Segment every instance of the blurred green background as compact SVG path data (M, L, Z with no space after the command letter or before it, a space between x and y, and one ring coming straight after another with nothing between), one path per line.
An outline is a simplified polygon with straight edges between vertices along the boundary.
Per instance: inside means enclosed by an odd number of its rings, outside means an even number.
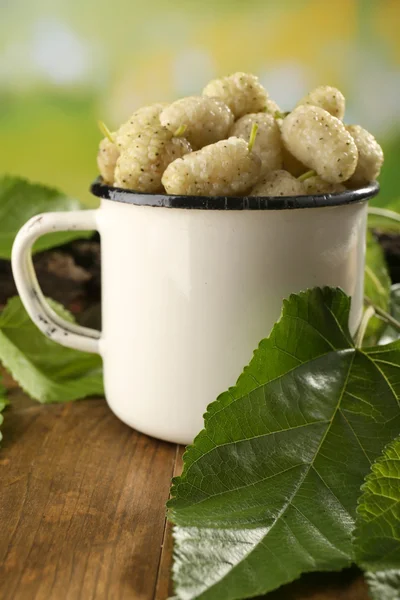
M97 172L95 158L99 135L95 121L101 117L113 130L140 105L199 92L210 78L240 70L250 71L259 75L270 95L284 109L290 109L301 96L316 85L329 84L339 87L347 97L346 122L359 123L370 130L382 144L386 155L385 166L381 177L382 191L375 203L400 208L400 186L397 172L400 155L400 0L208 0L33 0L0 0L0 172L19 174L36 181L54 185L86 202L92 202L87 187Z

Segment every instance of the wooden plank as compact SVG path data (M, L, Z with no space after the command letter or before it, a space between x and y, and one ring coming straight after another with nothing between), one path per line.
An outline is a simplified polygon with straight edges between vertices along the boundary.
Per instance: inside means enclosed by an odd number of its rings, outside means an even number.
M173 587L171 577L171 571L173 556L173 549L172 526L170 522L166 522L165 531L161 556L156 590L154 600L164 600L173 594ZM182 459L185 448L183 447L178 447L177 450L173 476L175 477L180 475L182 471Z
M100 600L132 598L136 600L164 600L173 594L170 575L172 562L172 526L166 523L164 507L169 491L171 477L180 475L184 449L143 436L124 425L113 416L103 400L89 400L73 404L42 406L30 400L9 377L6 381L12 406L5 415L3 446L0 452L0 597L5 600L91 600ZM268 595L268 600L369 600L365 583L356 570L341 573L309 575Z
M154 595L165 524L165 505L176 460L176 447L139 434L123 424L110 412L103 400L89 400L72 404L43 406L28 402L17 410L7 411L3 429L4 438L0 455L1 464L0 507L0 595L1 599L38 600L81 600L116 598L152 599Z

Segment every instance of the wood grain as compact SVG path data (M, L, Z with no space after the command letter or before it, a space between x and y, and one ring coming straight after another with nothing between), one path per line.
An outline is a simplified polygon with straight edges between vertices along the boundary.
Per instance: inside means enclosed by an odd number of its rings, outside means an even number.
M154 596L165 525L165 506L176 457L176 446L153 440L130 429L115 418L102 400L90 400L74 404L43 406L26 402L24 406L7 412L3 431L4 439L1 451L0 522L0 598L5 599L62 600L116 598L148 599Z
M160 560L160 564L154 600L164 600L173 594L173 588L171 574L173 550L172 525L168 520L166 523L163 547ZM177 447L177 452L173 476L176 477L180 475L182 471L182 458L185 449L181 447Z
M61 405L41 406L28 399L8 377L6 382L13 407L5 413L4 438L0 454L0 599L5 600L164 600L173 593L170 577L172 561L172 543L171 526L165 522L165 503L168 497L171 477L181 473L183 449L139 434L121 423L109 410L104 400L96 399ZM368 600L365 584L357 571L346 571L342 573L310 575L269 595L267 600Z

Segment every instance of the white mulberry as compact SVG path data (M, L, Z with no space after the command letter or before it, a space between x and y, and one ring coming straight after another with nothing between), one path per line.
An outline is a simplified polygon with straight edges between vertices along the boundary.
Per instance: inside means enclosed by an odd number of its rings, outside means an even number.
M282 141L282 150L283 166L283 170L287 171L296 178L309 170L307 166L302 163L293 156L286 147ZM281 134L282 136L282 130L283 118L275 118L279 126Z
M244 139L232 137L208 146L174 161L167 168L162 178L162 182L168 194L180 194L204 196L230 196L241 195L254 185L260 175L261 161L255 153L249 150L249 145Z
M285 170L276 170L269 173L253 188L249 194L251 196L261 196L265 197L276 196L299 196L304 195L304 189L302 183Z
M166 103L156 103L139 108L136 112L132 114L128 121L122 125L120 127L116 133L116 143L120 149L130 144L132 138L144 128L148 126L156 126L160 124L159 116L163 109L169 105Z
M100 141L97 157L97 164L104 183L112 185L114 181L114 173L117 160L119 156L119 150L114 142L106 137Z
M295 158L283 144L283 148L282 152L283 158L283 169L287 171L296 178L308 171L308 167Z
M115 172L115 186L141 192L151 192L155 193L163 191L161 180L164 171L169 164L176 159L191 151L191 147L187 139L175 137L167 128L151 126L145 128L132 137L130 145L123 149L117 162Z
M281 109L277 103L273 100L271 98L267 98L266 102L265 111L266 112L275 115L275 113L282 113Z
M332 183L325 181L319 176L313 176L303 181L304 193L308 195L328 194L344 192L346 188L343 184L337 183Z
M359 125L352 125L345 127L353 138L358 150L358 162L354 173L350 179L349 183L356 186L365 184L376 179L379 175L384 159L383 151L373 135Z
M238 118L248 113L260 112L266 109L268 95L256 76L251 74L239 72L232 75L218 79L213 80L207 84L203 91L203 95L221 99L232 111L235 117Z
M184 135L194 149L198 149L227 137L229 130L233 123L234 118L232 112L227 105L218 99L204 96L193 96L180 99L165 108L160 115L160 122L172 132L176 131L182 126L186 127Z
M253 113L245 115L237 120L230 131L230 135L242 138L249 141L250 134L254 123L258 124L258 128L253 150L260 158L262 163L261 174L271 170L281 169L283 164L282 153L282 145L280 129L276 119L270 114L264 112L260 113Z
M291 154L301 162L311 168L326 181L333 183L345 182L354 172L357 164L358 152L354 140L341 121L320 107L306 105L302 105L293 110L284 120L282 124L282 134L283 142Z
M338 89L330 86L320 86L310 92L296 104L298 105L296 106L305 105L317 106L325 110L335 117L342 120L345 113L345 97Z

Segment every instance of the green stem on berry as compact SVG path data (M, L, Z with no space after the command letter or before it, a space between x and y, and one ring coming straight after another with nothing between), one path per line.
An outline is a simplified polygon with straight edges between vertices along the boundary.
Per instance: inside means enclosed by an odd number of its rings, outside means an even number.
M182 124L176 131L175 130L174 137L178 137L182 136L185 132L187 128L187 126L186 124Z
M258 130L258 125L257 123L253 123L248 144L249 153L250 152L252 152L256 138Z
M302 182L314 176L316 176L316 172L314 170L310 170L301 175L297 178L298 180L298 181Z
M100 130L103 134L111 143L115 143L115 141L110 131L103 121L99 120L98 122L98 126Z
M277 110L276 112L275 110L274 117L276 119L283 119L290 114L290 111L282 112Z

